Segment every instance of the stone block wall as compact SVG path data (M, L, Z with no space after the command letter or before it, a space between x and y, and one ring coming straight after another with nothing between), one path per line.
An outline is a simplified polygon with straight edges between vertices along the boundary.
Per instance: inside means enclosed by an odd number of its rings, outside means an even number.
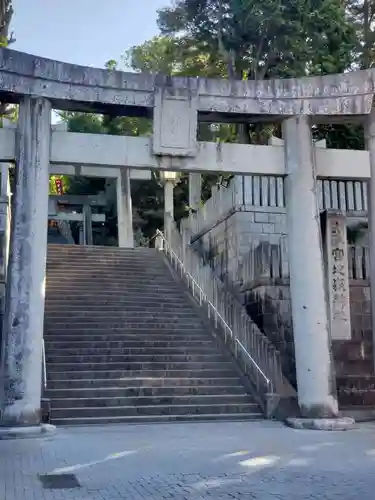
M284 282L277 285L266 284L257 286L245 292L245 302L247 311L249 315L259 328L277 348L281 355L283 373L292 385L296 387L295 359L290 295L289 280L284 280Z
M340 402L344 405L359 404L358 400L360 392L357 386L361 385L363 391L363 378L372 384L373 364L373 345L371 321L370 296L369 284L367 280L350 280L350 303L352 336L350 340L333 340L332 348ZM282 358L283 373L294 386L296 382L294 345L293 339L292 312L288 279L283 282L276 285L270 283L257 286L245 292L245 302L248 313L279 351Z
M282 268L287 269L287 257L286 213L276 207L242 207L203 235L194 241L194 246L201 254L205 255L207 259L220 276L225 277L231 282L240 283L248 280L250 261L254 260L254 253L266 244L276 247L282 247L283 251L279 253L285 256Z
M277 348L281 354L284 374L292 384L296 384L295 360L289 280L287 222L282 178L236 177L232 198L235 202L231 211L226 205L227 214L216 226L209 217L211 226L204 226L208 214L199 227L204 228L195 243L205 254L212 267L230 282L241 293L249 315ZM332 347L340 405L362 404L370 398L368 389L373 391L371 395L375 406L375 375L373 367L373 347L368 276L368 248L359 246L367 243L366 229L355 247L349 249L351 336L350 340L333 340ZM320 180L318 184L318 197L321 210L335 208L345 213L348 226L356 226L366 220L367 199L365 182L348 181Z

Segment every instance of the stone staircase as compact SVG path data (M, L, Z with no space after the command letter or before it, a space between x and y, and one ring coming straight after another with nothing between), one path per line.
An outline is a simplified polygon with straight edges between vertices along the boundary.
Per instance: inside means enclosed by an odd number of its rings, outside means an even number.
M45 334L48 385L46 395L51 401L51 423L66 425L128 422L212 420L258 419L263 417L259 407L243 385L243 380L233 360L207 328L200 317L200 313L180 281L173 277L162 253L152 249L129 250L110 247L86 247L70 245L49 245L47 263Z

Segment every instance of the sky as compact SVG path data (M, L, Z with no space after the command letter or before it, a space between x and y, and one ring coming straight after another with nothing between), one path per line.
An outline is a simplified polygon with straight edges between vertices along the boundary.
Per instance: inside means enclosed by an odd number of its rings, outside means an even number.
M156 22L156 12L158 8L170 5L170 0L13 0L14 14L12 25L16 41L10 48L61 61L96 67L103 67L106 61L112 59L119 60L121 55L133 45L137 45L158 34Z

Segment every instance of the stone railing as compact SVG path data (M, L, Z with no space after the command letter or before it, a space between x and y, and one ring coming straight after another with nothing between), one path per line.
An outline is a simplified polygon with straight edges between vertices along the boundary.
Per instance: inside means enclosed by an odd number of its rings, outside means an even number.
M285 211L285 198L284 179L280 176L271 176L249 175L247 176L235 176L227 187L214 188L211 196L204 205L182 222L183 228L189 231L192 236L203 234L238 210L255 211L274 207L278 211ZM320 210L336 209L346 212L367 212L368 205L367 198L367 181L324 179L318 179L317 186L317 194Z
M213 189L211 198L209 198L203 206L198 209L196 213L191 213L188 218L182 220L181 223L183 229L187 231L192 235L200 234L210 230L215 225L230 215L234 210L237 205L242 205L242 198L241 193L239 190L239 184L234 177L227 188L222 186Z
M245 290L263 282L276 282L282 279L289 278L289 273L287 243L287 238L281 238L278 245L273 245L267 242L251 242L249 252L241 257L239 268L238 281ZM356 280L365 280L369 279L369 248L366 246L350 245L348 248L349 279Z
M356 280L365 280L369 279L369 273L370 269L369 260L369 248L366 246L357 246L351 245L348 250L349 272L349 279Z
M241 288L245 290L263 282L275 282L285 278L289 278L288 252L287 247L287 238L282 236L277 244L270 244L269 242L251 241L249 245L249 252L242 256L239 264L237 281L241 286Z
M340 210L343 212L366 212L368 208L367 197L367 181L323 179L319 179L317 185L317 192L320 210L333 209Z

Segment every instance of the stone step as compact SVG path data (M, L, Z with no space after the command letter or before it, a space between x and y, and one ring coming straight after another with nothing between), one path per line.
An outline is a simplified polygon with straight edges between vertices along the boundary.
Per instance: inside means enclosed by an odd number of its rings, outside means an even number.
M99 266L90 264L83 263L78 265L70 265L70 261L64 261L57 265L52 265L47 262L46 268L48 276L53 278L60 277L63 279L67 279L83 277L94 279L99 279L103 277L103 273L107 273L104 277L110 276L117 280L119 270L127 278L135 279L139 275L148 278L154 276L164 281L169 281L175 283L170 273L166 272L166 265L163 261L158 264L146 262L135 262L131 260L120 263L104 263Z
M141 259L130 259L124 258L120 259L116 258L108 258L104 257L100 258L90 257L84 258L65 258L57 260L47 259L46 267L48 274L58 273L62 274L66 272L70 274L76 273L77 276L82 269L85 272L98 272L104 269L108 269L110 271L116 269L124 269L128 274L137 271L142 272L149 271L150 274L154 273L165 277L166 262L164 260L143 258Z
M125 308L118 308L115 310L109 308L105 310L100 309L88 311L82 310L77 310L73 311L68 308L62 308L57 311L46 310L46 317L51 321L57 321L66 319L68 314L69 321L74 320L87 322L91 322L97 320L105 320L109 318L119 320L123 319L129 322L138 322L140 317L145 321L153 321L158 322L171 321L176 322L180 320L196 320L197 314L192 310L181 310L176 312L170 311L166 312L162 311L158 311L150 312L148 309L141 313L129 311Z
M119 316L113 317L114 316L103 317L67 318L63 316L60 318L48 316L45 321L48 329L51 325L56 329L66 329L72 327L75 329L84 328L89 328L96 329L106 327L109 329L115 328L138 329L143 329L147 328L151 331L160 330L172 329L176 328L180 330L203 329L200 319L179 318L175 319L172 317L164 318L163 320L159 319L159 322L150 318L142 318L142 317L131 319Z
M139 299L128 298L123 299L116 294L106 294L101 297L96 298L88 295L74 295L74 299L69 296L63 297L59 299L58 295L53 297L49 296L45 301L46 311L58 308L66 308L74 310L73 308L88 308L89 310L103 308L103 310L109 310L113 307L124 309L142 314L145 309L145 307ZM191 304L187 304L182 300L177 300L174 298L166 299L160 298L158 302L155 298L151 301L147 301L147 310L151 312L156 310L161 311L182 311L190 308Z
M95 396L88 398L79 398L51 399L51 405L53 413L59 410L74 408L76 410L93 408L98 409L103 409L108 407L113 408L152 407L180 406L221 405L251 405L255 410L257 406L248 394L239 394L193 395L189 394L185 395L179 395L173 394L171 395L164 395L125 397L110 397L110 396L99 398Z
M63 256L53 255L47 255L47 260L46 264L48 269L56 270L63 269L63 265L67 263L71 264L72 268L84 267L86 270L91 264L93 269L109 266L121 266L128 267L132 263L139 269L143 264L145 268L151 271L159 270L166 265L164 258L157 255L155 256L128 256L111 254L103 255L99 255L88 254L83 256L79 255L67 255Z
M234 390L239 389L244 390L241 384L241 379L233 375L229 377L205 377L197 378L192 376L175 378L155 377L127 377L125 376L117 378L93 378L62 379L54 379L48 380L48 390L60 390L64 391L69 390L77 390L81 391L87 389L105 391L109 388L115 387L125 391L130 391L134 390L139 391L144 389L160 390L165 388L167 391L171 389L177 390L181 387L188 389L191 388L195 390L201 387L207 388L214 387L230 387Z
M78 262L98 262L102 261L107 262L111 260L120 262L125 261L135 262L142 261L146 263L158 262L162 262L165 257L159 253L154 252L146 253L133 252L132 254L124 252L113 251L87 252L77 251L79 252L55 252L47 251L47 262L77 261Z
M93 324L106 323L110 329L111 325L113 328L123 327L125 323L132 329L135 325L142 329L150 324L157 328L161 328L165 329L166 325L170 325L173 327L177 324L181 324L182 328L190 326L194 328L202 327L202 322L199 316L188 310L178 310L174 313L170 311L163 316L159 310L159 316L156 316L156 312L144 313L140 312L138 315L132 311L124 307L122 311L111 311L109 308L101 313L99 307L97 313L89 316L84 315L80 316L74 315L70 315L69 308L61 308L59 315L46 313L46 322L61 326L67 323L69 326L76 325L80 328L84 325L89 327ZM95 330L98 327L94 326Z
M97 371L95 372L122 370L130 372L136 371L147 372L157 372L162 370L166 372L177 370L201 371L205 369L216 370L223 370L232 368L232 363L228 361L214 360L216 361L205 361L199 362L189 361L181 362L154 361L144 362L129 361L107 362L79 362L79 364L72 362L59 363L51 362L48 363L49 373L55 372L74 371Z
M76 282L64 283L47 283L45 292L53 296L60 293L67 293L81 295L89 294L93 295L106 293L121 295L122 299L131 298L140 300L143 296L145 301L149 298L160 299L162 293L162 298L165 300L174 298L177 302L183 300L185 296L183 291L169 287L156 287L152 290L135 284L134 287L128 286L125 282L121 283L103 283L98 280L97 282L80 283Z
M95 354L103 352L113 353L113 354L125 352L131 354L141 354L145 352L152 354L164 353L169 354L185 352L209 352L217 348L215 341L207 336L207 339L201 340L192 340L188 342L182 339L173 341L163 340L156 341L147 339L136 339L128 341L117 340L101 341L94 341L90 340L84 341L78 340L74 342L69 341L51 340L47 335L45 338L46 351L50 354L56 354L60 353L65 355L74 354Z
M227 420L262 419L261 410L244 388L237 369L221 350L187 297L187 292L171 277L163 254L154 250L140 251L127 249L68 246L55 246L49 248L47 263L47 277L45 315L45 337L47 360L47 394L52 404L52 423L68 425L93 423L165 421Z
M60 274L66 276L79 276L81 272L86 274L95 273L100 273L107 270L110 272L121 270L124 275L135 275L138 273L159 276L163 279L167 277L172 280L170 273L166 272L166 262L157 260L144 259L140 260L130 259L108 259L86 258L81 260L65 258L54 262L47 260L46 267L48 275Z
M174 320L183 319L197 319L197 314L193 310L185 309L162 311L164 310L158 310L134 311L121 306L122 307L108 307L104 309L100 307L90 310L72 310L67 307L61 307L59 310L47 308L45 311L45 315L50 321L66 319L68 314L68 319L80 319L95 318L99 319L102 317L121 318L136 321L141 317L144 319L149 319L150 321L157 320L157 322L163 321L163 318L170 318Z
M131 262L140 263L144 263L151 268L151 265L158 266L163 265L165 261L165 256L156 253L146 254L125 254L109 252L105 253L96 252L94 253L71 253L63 255L48 253L47 254L47 263L58 265L64 262L80 263L84 266L87 266L87 262L94 263L101 263L106 266L110 263L127 263Z
M139 273L135 274L133 269L133 273L130 277L118 271L116 275L108 275L107 271L103 270L97 277L86 276L79 272L76 276L62 276L49 274L46 281L46 288L72 286L76 287L95 286L99 286L115 288L125 286L132 289L142 288L151 291L165 290L168 291L177 291L181 292L181 287L171 279L166 279L164 274L163 280L160 276L154 276L147 273L140 275Z
M86 269L81 266L70 268L66 270L70 264L68 260L62 269L56 269L46 268L47 272L47 280L52 281L56 281L60 279L65 282L84 281L95 281L104 279L106 281L125 281L134 282L139 278L141 282L150 283L154 279L155 283L168 284L177 287L177 283L164 265L157 268L153 266L149 269L146 264L137 266L131 263L126 267L122 265L112 266L102 266L100 267L93 265Z
M163 254L155 249L153 248L138 247L134 249L129 249L112 246L88 246L74 245L76 246L63 245L58 248L58 245L54 248L48 244L47 254L48 258L71 257L82 258L87 256L90 257L108 257L112 256L118 258L128 258L132 259L141 258L153 258L157 259L162 258Z
M163 287L148 290L141 286L135 285L133 288L124 283L118 286L107 285L104 288L99 281L90 283L84 285L76 284L72 282L64 284L63 287L60 283L50 284L46 284L46 297L54 299L58 298L60 294L69 291L68 298L72 299L74 297L69 292L74 290L79 298L90 298L94 300L102 299L105 292L104 298L111 299L115 296L120 300L127 301L130 299L135 299L140 300L143 294L151 298L159 298L163 304L166 300L171 300L178 303L182 302L186 304L186 293L181 289L174 289Z
M169 332L151 332L148 330L140 331L137 335L137 330L130 332L123 329L111 331L105 328L102 332L88 329L86 330L76 330L76 334L72 331L62 330L59 332L54 332L51 330L45 332L45 342L56 342L54 341L68 342L75 346L77 342L88 342L92 339L92 342L106 342L115 341L119 342L126 341L136 341L138 337L140 342L148 341L159 342L171 342L188 343L191 341L204 341L213 339L211 335L200 331L193 333L190 331L185 333Z
M224 414L257 413L257 406L253 403L231 404L230 403L224 404L219 403L215 404L209 404L205 405L203 404L169 405L115 406L116 407L85 407L79 408L74 407L70 408L56 409L52 408L52 423L54 419L67 418L74 416L74 418L103 417L134 416L132 417L141 416L174 415L198 414L202 415L209 414Z
M46 303L47 309L58 306L59 311L62 307L69 308L74 305L82 310L90 306L97 306L97 309L102 306L114 307L126 309L142 309L143 313L147 311L149 306L152 311L157 309L159 303L161 307L160 310L164 311L163 306L170 309L174 308L179 310L194 311L190 301L186 302L187 297L180 294L170 292L164 293L161 289L159 293L146 290L141 288L134 291L128 289L125 291L116 291L112 289L105 288L100 291L95 291L90 298L85 290L83 293L73 289L69 290L61 290L58 292L49 293L49 297ZM68 297L64 300L58 301L59 294L71 294L75 297L75 301Z
M70 322L59 323L52 321L50 323L46 317L45 326L46 335L52 334L79 335L83 333L90 334L116 333L116 331L125 335L138 332L147 334L151 337L155 334L175 334L179 332L181 337L190 334L198 334L202 336L205 334L203 326L195 325L190 325L186 323L182 325L170 323L166 324L139 323L118 322L108 323L104 322L98 323L84 323Z
M233 366L229 368L223 366L219 369L206 366L200 369L194 368L188 368L180 367L176 369L133 369L129 370L122 367L118 369L114 369L110 366L103 370L97 370L87 367L81 370L76 370L75 367L70 371L66 369L55 371L51 368L47 366L47 378L49 383L55 380L61 380L104 379L110 379L112 380L121 378L132 379L138 378L142 380L147 379L155 379L164 378L166 384L169 379L192 378L198 379L217 378L227 378L238 377Z
M48 251L53 250L69 251L69 250L82 252L91 251L104 251L108 250L115 251L121 253L134 253L138 252L142 253L153 252L160 252L154 248L145 247L127 248L121 248L116 246L92 245L87 245L83 246L74 244L69 244L49 243L47 247Z
M146 354L150 356L164 355L168 356L175 355L198 355L196 354L206 355L213 352L217 354L218 351L215 343L211 341L202 345L198 341L195 345L180 343L173 346L169 345L165 346L145 344L141 346L135 342L132 343L131 347L122 345L116 346L116 343L110 342L93 345L92 342L86 342L84 347L77 343L79 346L74 346L70 343L61 343L45 341L47 359L53 359L57 356L66 356L64 357L77 356L108 355L124 355L129 356L142 355Z
M63 349L51 349L49 344L46 341L46 356L48 361L60 361L60 359L83 358L92 360L101 357L106 359L113 358L120 359L120 357L128 360L135 359L140 359L139 356L146 357L153 359L166 359L170 360L185 359L190 359L198 360L198 358L207 359L211 356L222 357L215 344L204 347L197 346L192 348L188 346L182 345L177 348L155 348L135 347L130 349L121 347L115 348L95 348L91 347L82 349L77 349L70 347Z
M184 307L190 306L190 303L186 304L186 297L180 296L178 294L168 293L144 293L140 290L135 291L137 292L124 291L119 292L111 289L104 289L91 291L91 300L97 295L105 295L106 300L113 300L117 297L116 301L118 305L127 303L130 305L138 305L143 304L155 306L158 304L166 304L180 306L184 305ZM51 291L46 291L50 296L50 298L56 298L60 295L64 295L68 294L75 297L76 301L76 304L82 304L90 295L87 290L83 290L79 291L71 289L66 289L62 290L57 290L51 294ZM64 304L63 299L60 304Z
M96 266L119 265L128 265L133 262L136 265L144 264L150 269L162 267L165 263L165 257L158 254L144 255L139 255L103 254L98 253L94 254L89 254L91 253L81 255L77 254L63 255L65 256L53 255L49 253L47 256L47 265L57 269L62 268L64 263L68 262L72 262L73 265L81 265L88 268L88 264L95 264Z
M116 354L112 353L108 354L104 353L84 355L75 354L65 355L61 353L57 355L51 355L48 351L46 355L47 359L47 363L51 366L58 364L67 364L71 366L73 364L102 363L122 363L127 365L131 363L137 363L141 365L154 363L167 365L171 364L188 363L211 363L216 362L218 363L228 361L227 357L221 354L217 351L208 354L198 353L167 354L167 353L154 355L147 352L146 354L134 354L126 353Z
M206 357L212 355L219 356L220 352L214 343L203 347L199 346L192 347L183 345L173 348L153 347L149 348L145 347L134 347L130 348L118 347L117 348L111 347L104 348L99 347L75 348L71 346L61 349L51 348L48 342L46 342L46 355L48 360L54 360L61 357L67 359L73 357L86 357L91 359L92 356L124 356L128 359L140 356L148 356L153 359L159 356L163 356L169 359L172 355L174 359L181 356L196 358L196 356L202 356Z
M172 312L188 312L193 311L191 307L183 302L171 304L169 302L148 304L146 307L138 302L130 301L122 301L114 297L112 300L104 299L96 301L94 299L90 301L86 300L84 303L81 299L77 304L77 298L66 298L66 300L60 300L58 297L54 298L46 298L45 305L45 309L46 313L60 312L62 308L67 309L72 312L79 311L77 312L86 311L89 313L98 311L99 310L104 312L108 311L125 310L130 312L139 314L160 312L162 314Z
M201 385L193 386L170 386L156 387L152 386L130 387L117 387L117 386L78 388L64 388L60 389L50 388L46 391L46 397L52 400L64 400L87 399L98 398L103 399L124 398L155 397L160 398L165 397L213 395L215 396L226 395L247 395L244 389L241 385L233 386L208 385L208 386ZM57 402L52 406L59 407Z
M147 416L141 415L135 416L89 417L85 417L55 418L53 415L52 422L58 426L74 426L114 424L151 423L193 422L226 421L254 421L263 420L265 416L260 412L246 413L228 413L222 414L216 413L174 415L159 415Z

